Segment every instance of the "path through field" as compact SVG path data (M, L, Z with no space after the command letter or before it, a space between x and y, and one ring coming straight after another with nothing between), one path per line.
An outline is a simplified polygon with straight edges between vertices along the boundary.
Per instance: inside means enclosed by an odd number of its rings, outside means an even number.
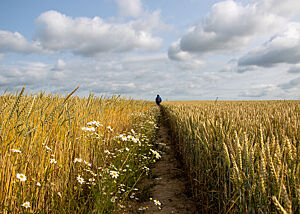
M176 160L172 143L170 141L170 137L168 133L168 128L161 124L160 125L158 135L158 139L157 143L160 151L163 151L161 159L159 160L151 170L151 179L149 178L145 179L141 184L144 188L150 187L148 194L152 197L152 201L147 200L147 202L137 204L136 211L131 213L161 213L169 214L173 213L188 214L193 214L198 213L196 204L189 195L188 182L184 172L180 165L180 163ZM158 207L160 206L155 205L153 200L157 200L161 203L160 210ZM149 207L144 211L138 211L138 209L143 207Z

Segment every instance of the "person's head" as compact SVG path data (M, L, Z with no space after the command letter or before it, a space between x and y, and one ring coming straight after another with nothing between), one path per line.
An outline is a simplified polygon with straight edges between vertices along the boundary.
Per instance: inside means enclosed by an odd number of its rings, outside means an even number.
M159 95L156 96L159 97Z

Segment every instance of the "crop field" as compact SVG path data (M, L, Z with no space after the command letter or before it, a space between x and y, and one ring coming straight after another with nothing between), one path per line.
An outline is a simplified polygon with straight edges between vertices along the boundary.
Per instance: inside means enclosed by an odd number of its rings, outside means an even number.
M164 153L157 150L156 143L158 130L163 120L171 135L177 157L181 160L187 172L193 197L199 202L199 213L299 213L300 205L300 167L299 163L300 151L300 101L214 101L164 102L159 109L154 102L128 99L119 96L105 97L96 97L92 94L85 98L76 97L76 89L68 95L47 95L43 92L34 94L26 93L23 88L20 92L0 95L0 213L124 213L129 201L139 201L142 193L138 187L139 182L148 174L149 170ZM161 204L158 200L154 200L155 205L159 204L159 211Z
M153 102L131 100L114 96L109 98L105 97L95 97L91 94L88 98L81 98L74 96L76 89L68 96L37 94L24 94L24 88L16 94L3 94L0 98L0 213L106 213L117 212L124 207L124 203L128 198L135 199L136 184L149 170L148 165L156 159L156 151L152 149L151 142L154 138L156 130L156 119L158 108L154 106Z
M165 102L162 107L162 111L172 132L172 138L176 145L177 151L183 162L188 173L192 188L193 196L201 203L202 213L299 213L300 207L300 171L299 167L300 149L300 101L234 101L202 102Z

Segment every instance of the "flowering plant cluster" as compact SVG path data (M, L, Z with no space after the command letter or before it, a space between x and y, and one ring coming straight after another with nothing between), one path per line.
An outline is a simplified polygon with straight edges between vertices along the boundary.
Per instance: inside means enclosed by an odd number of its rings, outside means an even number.
M157 129L156 122L155 110L141 114L133 114L129 115L133 122L131 129L118 134L112 126L104 126L98 121L88 122L86 127L81 127L82 135L80 139L90 143L92 145L102 145L96 147L94 151L98 154L98 160L84 160L79 154L73 158L74 180L74 184L73 191L76 191L79 197L89 197L96 201L94 205L97 212L108 212L115 210L125 209L128 200L140 200L137 196L139 191L136 186L140 179L149 172L149 165L161 157L158 151L153 148L153 141ZM110 145L107 145L108 141Z
M24 88L18 96L12 94L0 96L0 130L1 134L0 163L0 210L4 213L85 213L93 212L103 213L126 208L126 200L138 200L138 191L136 185L140 178L148 172L150 163L157 158L151 151L155 127L154 112L147 111L155 106L150 102L129 100L116 96L108 97L95 97L91 95L87 98L71 97L75 90L64 98L58 95L47 95L43 93L23 96Z

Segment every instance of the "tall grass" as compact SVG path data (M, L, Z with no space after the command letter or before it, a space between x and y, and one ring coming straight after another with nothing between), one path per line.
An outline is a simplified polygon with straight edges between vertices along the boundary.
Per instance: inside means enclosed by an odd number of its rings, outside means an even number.
M143 174L147 173L147 165L154 159L155 155L150 154L151 142L155 134L157 109L152 102L138 101L122 98L118 96L109 97L95 97L91 94L88 98L73 97L76 90L64 97L57 95L47 95L43 92L36 94L25 94L23 89L17 94L3 94L0 98L0 210L4 213L21 213L25 212L38 213L90 213L95 212L99 213L112 212L124 207L136 184Z
M171 127L172 137L175 142L179 153L187 169L193 189L193 195L202 203L202 212L229 213L300 213L300 169L299 165L300 151L300 101L250 101L248 102L170 102L163 105L162 110Z

